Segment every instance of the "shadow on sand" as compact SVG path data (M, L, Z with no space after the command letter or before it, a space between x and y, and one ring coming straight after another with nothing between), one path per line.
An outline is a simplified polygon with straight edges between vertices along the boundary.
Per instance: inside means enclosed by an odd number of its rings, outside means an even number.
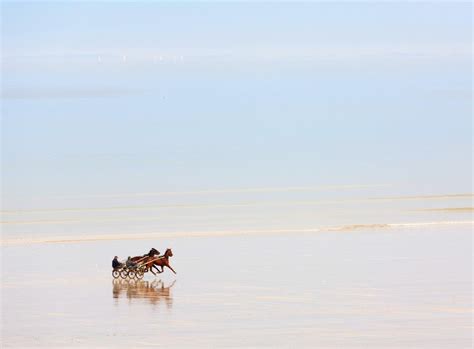
M173 304L173 298L171 292L170 292L176 281L174 281L166 287L163 281L159 280L155 280L151 282L147 281L119 280L115 279L113 282L113 298L117 300L120 298L127 298L131 301L133 299L147 299L151 304L156 305L162 303L166 304L167 308L171 308Z

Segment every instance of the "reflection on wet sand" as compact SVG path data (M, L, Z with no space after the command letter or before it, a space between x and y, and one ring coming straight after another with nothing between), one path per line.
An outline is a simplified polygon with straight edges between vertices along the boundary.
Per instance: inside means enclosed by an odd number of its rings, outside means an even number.
M121 280L113 279L113 298L118 299L122 296L128 298L129 300L136 299L147 299L150 303L155 305L164 302L168 308L171 308L173 304L173 298L170 290L174 285L176 281L173 281L169 286L165 287L165 283L160 280L155 280L151 282L147 281Z

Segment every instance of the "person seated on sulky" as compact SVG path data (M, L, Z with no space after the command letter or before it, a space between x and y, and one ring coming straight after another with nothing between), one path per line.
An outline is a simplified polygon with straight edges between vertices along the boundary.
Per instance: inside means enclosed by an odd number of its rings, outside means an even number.
M129 268L134 268L136 267L136 263L133 261L132 260L130 256L129 256L126 262L126 266Z
M115 256L112 262L112 265L113 269L118 269L122 267L123 267L123 263L122 263L118 261L118 257L116 256Z

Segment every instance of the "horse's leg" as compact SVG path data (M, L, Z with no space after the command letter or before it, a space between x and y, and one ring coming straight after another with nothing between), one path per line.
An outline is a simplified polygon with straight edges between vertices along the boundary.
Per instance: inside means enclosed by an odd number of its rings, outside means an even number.
M172 267L168 264L165 265L175 274L177 274Z
M156 274L154 270L153 270L155 267L156 266L152 263L149 268L149 269L153 274L154 275L156 276Z
M155 265L151 264L151 266L148 266L147 264L147 269L151 272L156 276L156 274L153 270L153 266Z
M159 270L158 266L154 265L154 268L158 271L156 272L161 273L163 272Z

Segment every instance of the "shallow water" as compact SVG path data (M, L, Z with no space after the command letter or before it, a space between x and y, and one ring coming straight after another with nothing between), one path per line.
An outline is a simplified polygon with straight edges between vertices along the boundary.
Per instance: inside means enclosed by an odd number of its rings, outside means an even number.
M167 345L172 347L247 346L292 347L427 347L463 348L472 345L471 254L472 242L471 225L359 230L347 232L326 232L299 234L286 233L269 236L234 236L183 238L169 238L151 241L143 240L20 245L3 246L2 302L3 346L8 347L40 347L44 346L75 347L123 347ZM174 254L170 262L179 274L175 275L167 270L157 278L148 273L140 283L113 279L109 265L113 255L143 254L152 246L162 251L172 246Z

